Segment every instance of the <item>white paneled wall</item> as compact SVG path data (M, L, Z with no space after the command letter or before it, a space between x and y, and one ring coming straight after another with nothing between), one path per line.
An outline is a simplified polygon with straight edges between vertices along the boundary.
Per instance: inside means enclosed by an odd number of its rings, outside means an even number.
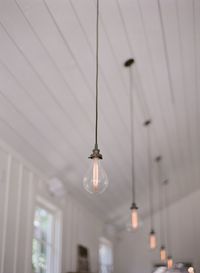
M82 207L75 199L68 195L61 200L57 200L54 196L49 195L44 178L32 167L6 145L1 142L0 145L0 273L27 273L31 272L31 260L33 221L34 209L37 195L42 196L59 207L63 211L62 262L62 273L76 270L77 255L76 257L77 245L79 243L89 248L91 265L92 272L97 272L98 260L98 248L99 238L102 234L102 223L97 217Z
M32 225L34 202L35 189L37 186L38 177L34 175L32 171L23 164L7 150L1 144L0 150L1 172L0 190L1 198L0 197L1 207L0 213L1 229L2 227L0 238L1 242L0 247L0 273L30 272L31 266L31 249L32 229Z
M92 272L97 272L98 258L98 249L99 239L102 234L102 226L101 221L94 216L80 205L72 198L68 198L68 203L65 221L65 226L64 224L66 234L65 239L63 252L69 254L63 258L63 268L65 268L69 271L76 271L77 256L76 255L77 248L77 244L81 244L89 248L89 252L91 264L91 268Z

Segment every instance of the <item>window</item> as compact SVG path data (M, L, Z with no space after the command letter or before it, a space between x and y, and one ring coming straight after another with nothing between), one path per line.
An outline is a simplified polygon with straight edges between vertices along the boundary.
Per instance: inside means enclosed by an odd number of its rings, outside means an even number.
M113 253L112 246L111 242L104 238L102 238L100 239L99 254L99 262L100 266L99 269L99 273L109 273L113 272Z
M46 202L40 200L37 205L35 209L34 222L33 224L34 228L33 240L32 245L32 269L33 273L58 273L60 270L60 255L61 257L60 248L60 214L58 210L57 210Z

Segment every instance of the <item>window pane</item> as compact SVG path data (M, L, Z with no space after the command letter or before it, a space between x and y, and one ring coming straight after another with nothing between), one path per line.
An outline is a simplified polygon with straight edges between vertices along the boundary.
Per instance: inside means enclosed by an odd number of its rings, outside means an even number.
M100 273L109 273L113 272L113 256L112 247L111 243L107 240L103 239L101 239L99 249L99 259L100 269Z
M51 251L52 245L52 227L53 215L46 210L42 208L36 208L34 220L34 235L32 249L32 262L33 272L36 273L50 273L51 266L50 265L52 249Z
M46 242L51 243L52 222L52 214L51 214L47 211L41 208L37 208L35 212L34 227L34 237L38 239Z

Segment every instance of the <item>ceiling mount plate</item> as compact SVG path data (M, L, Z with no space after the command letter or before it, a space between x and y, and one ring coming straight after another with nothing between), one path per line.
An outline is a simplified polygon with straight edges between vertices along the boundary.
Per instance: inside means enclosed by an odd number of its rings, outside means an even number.
M144 126L148 126L153 122L150 120L151 119L147 120L144 122Z
M160 162L162 160L162 156L157 156L155 160L158 162Z
M129 67L136 62L135 61L133 58L131 58L129 59L126 61L125 61L124 65L125 67Z

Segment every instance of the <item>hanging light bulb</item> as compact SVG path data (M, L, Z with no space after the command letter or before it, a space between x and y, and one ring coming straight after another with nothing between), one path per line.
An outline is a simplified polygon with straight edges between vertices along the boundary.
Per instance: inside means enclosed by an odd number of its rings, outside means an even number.
M102 169L101 161L102 157L100 153L94 150L92 155L89 157L92 159L92 163L86 175L83 180L83 184L86 191L87 191L90 193L103 193L106 189L108 185L108 179L106 174L103 168Z
M135 171L134 166L135 168L134 161L134 113L133 108L134 108L132 84L132 77L131 68L135 61L133 60L135 59L129 59L124 63L124 67L129 68L129 78L130 82L129 86L130 102L130 134L131 154L131 169L132 189L132 204L130 210L131 208L131 221L132 227L133 229L137 229L139 225L138 214L138 208L135 201Z
M151 250L155 249L157 244L156 235L154 231L155 230L151 230L150 234L149 235L149 241L150 249L153 249Z
M98 81L99 75L98 77L99 65L98 63L99 59L99 42L98 44L99 38L99 0L97 0L97 8L96 29L96 110L95 131L95 146L92 153L89 158L92 159L92 163L88 171L83 180L83 185L86 191L90 193L95 193L95 194L104 192L108 186L108 179L106 174L100 162L103 158L98 147L97 137L98 135Z
M131 219L132 227L133 229L137 229L139 225L138 218L138 208L134 202L131 207Z
M160 251L160 260L163 262L165 262L167 258L166 250L164 246L161 246Z
M168 256L167 261L167 265L168 269L172 269L173 265L173 260L171 256Z

